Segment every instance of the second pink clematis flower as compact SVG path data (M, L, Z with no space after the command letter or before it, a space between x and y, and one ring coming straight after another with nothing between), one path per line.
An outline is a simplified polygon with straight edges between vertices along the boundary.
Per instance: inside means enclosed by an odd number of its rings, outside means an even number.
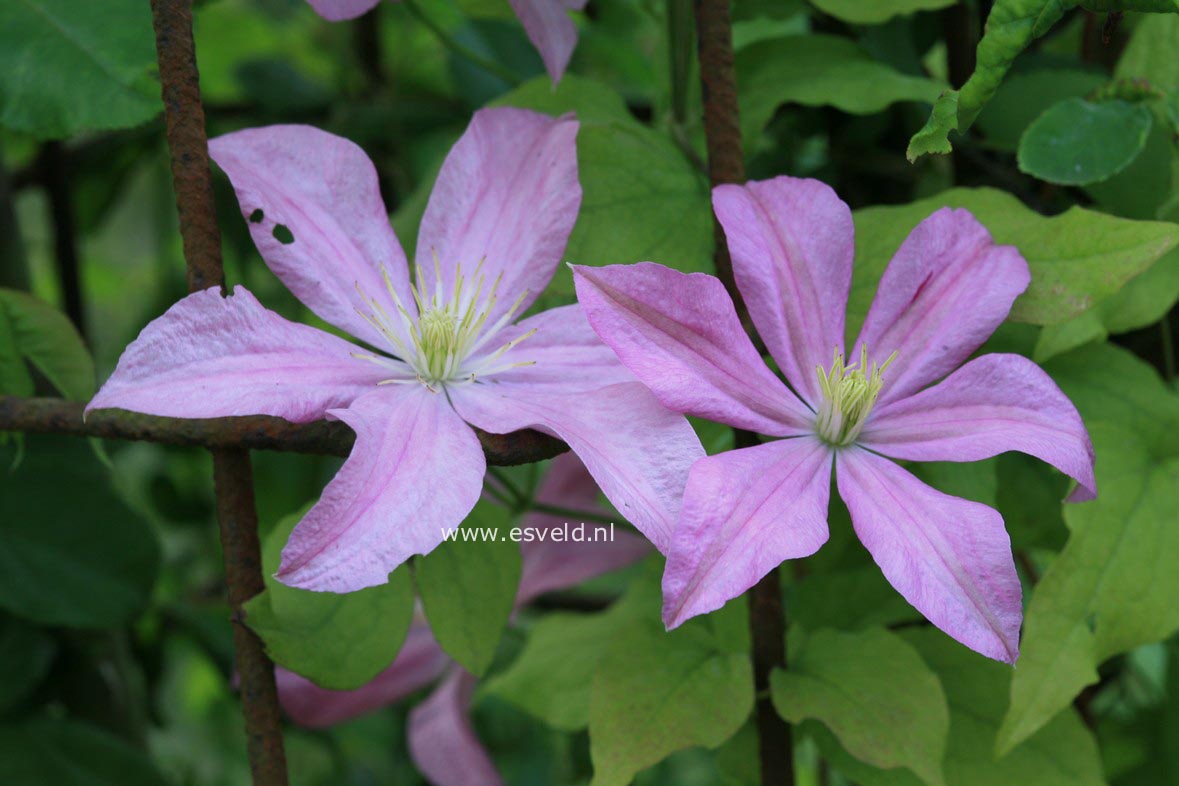
M387 581L389 573L411 555L429 553L469 513L481 494L486 460L471 425L496 434L534 427L568 442L615 506L661 550L668 547L689 467L704 451L686 419L663 407L595 336L576 303L515 321L548 283L562 255L580 206L574 119L506 108L479 111L443 164L419 229L414 283L379 193L376 172L364 153L349 141L307 126L280 126L236 132L211 141L210 154L230 177L257 247L273 272L319 317L369 344L365 348L268 311L242 286L225 299L215 288L187 296L143 330L87 409L118 408L158 415L197 418L266 414L297 422L339 418L357 434L351 456L298 526L283 552L278 578L290 586L345 593Z
M728 238L736 280L755 326L790 387L769 370L746 335L720 281L704 274L688 275L654 264L574 269L578 296L594 329L667 407L778 439L703 459L692 468L664 577L664 622L670 627L724 605L785 560L812 555L825 541L832 468L857 535L895 589L940 629L985 656L1012 663L1018 658L1022 592L1004 523L997 510L935 491L892 460L976 461L1015 449L1046 461L1078 481L1071 502L1095 497L1092 444L1076 409L1041 368L1022 356L992 353L964 363L1001 323L1030 280L1028 266L1015 248L995 245L986 230L965 210L940 209L915 228L888 265L857 340L845 346L845 309L851 280L854 230L850 211L829 187L817 181L784 178L715 188L712 204Z

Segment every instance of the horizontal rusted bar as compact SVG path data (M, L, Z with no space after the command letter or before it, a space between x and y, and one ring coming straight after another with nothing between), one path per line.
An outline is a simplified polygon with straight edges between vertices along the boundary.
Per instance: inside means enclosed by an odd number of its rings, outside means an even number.
M344 423L321 421L297 425L276 417L254 416L207 419L184 419L155 416L118 410L95 410L83 420L83 404L62 399L0 396L0 431L68 434L118 440L143 441L182 446L198 446L214 449L239 448L340 456L348 456L354 441L354 433ZM529 463L551 458L567 450L567 446L556 438L531 429L502 435L476 430L489 464L503 466Z

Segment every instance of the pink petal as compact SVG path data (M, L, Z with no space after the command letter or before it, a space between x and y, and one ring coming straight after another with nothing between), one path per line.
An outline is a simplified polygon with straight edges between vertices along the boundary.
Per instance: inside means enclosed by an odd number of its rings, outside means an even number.
M738 320L731 300L718 279L702 274L685 274L651 262L600 267L573 266L578 298L592 326L623 362L667 407L675 411L774 436L798 435L809 432L813 415L765 365Z
M350 404L355 398L376 389L376 384L389 374L376 365L351 356L361 349L320 330L288 321L263 307L250 292L240 286L226 299L216 287L187 296L150 324L124 352L113 375L90 402L86 410L114 408L170 417L199 418L264 414L282 417L294 422L308 422L323 418L326 410Z
M1074 478L1080 484L1072 496L1073 502L1095 498L1094 451L1077 409L1041 368L1021 355L988 354L967 363L937 385L876 410L858 441L866 447L893 458L922 461L977 461L1014 449L1035 456Z
M329 414L347 423L357 434L351 455L317 502L296 527L282 553L277 579L291 586L320 591L347 592L385 583L390 572L414 554L427 554L443 540L443 530L457 527L479 499L485 467L483 451L473 431L457 416L443 393L433 393L419 385L389 385L356 400L349 408L332 410Z
M469 706L476 679L457 665L432 694L410 713L408 735L410 754L421 773L435 786L496 786L502 783L493 763L476 736L469 717Z
M585 4L585 0L510 0L513 8L520 20L530 40L539 52L553 82L558 82L564 73L577 42L577 29L568 13L570 9L580 10Z
M308 0L313 9L322 17L330 21L340 21L353 19L362 15L377 5L380 0Z
M670 630L692 617L715 610L747 590L785 560L808 556L818 550L828 538L827 515L830 491L831 449L813 437L799 437L731 451L702 459L693 466L663 579L663 620Z
M689 467L705 453L693 429L683 417L664 408L641 383L633 382L612 385L593 392L564 394L512 385L478 384L459 387L449 391L455 408L467 422L491 433L506 433L525 428L535 428L563 439L580 458L613 505L661 551L669 544L671 531L677 518Z
M908 396L953 371L986 340L1005 319L1013 303L1030 281L1028 266L1015 247L994 245L988 232L967 210L944 208L932 214L913 230L886 268L850 361L860 358L860 345L866 342L870 358L881 363L895 350L898 355L885 373L885 385L878 400L882 404Z
M926 485L893 462L856 446L837 453L837 479L839 491L850 511L855 531L891 584L938 628L973 650L997 660L1014 663L1018 656L1019 632L1022 617L1021 588L1012 557L1010 541L998 512L984 505L944 494Z
M405 256L390 225L373 164L359 147L348 140L308 126L281 125L245 130L215 138L209 142L210 155L230 178L257 248L272 271L306 305L321 318L380 349L387 349L388 341L357 313L357 309L368 310L356 289L392 308L380 269L384 268L406 309L414 310ZM287 245L273 235L277 224L285 226L295 239Z
M717 186L713 193L713 209L724 228L733 262L734 276L756 328L787 379L807 402L815 406L821 398L815 366L829 366L836 348L844 347L845 313L852 272L854 241L854 229L849 209L826 184L813 180L780 177L766 181Z
M619 361L614 351L604 344L590 326L579 304L574 304L543 311L505 328L490 341L482 351L483 356L494 354L509 342L531 332L535 333L501 356L497 362L504 364L521 363L518 367L497 373L493 382L503 385L545 386L566 391L588 390L622 382L632 382L636 379Z
M435 281L434 254L438 256L445 292L452 291L458 266L469 279L480 264L487 283L485 291L500 277L496 304L489 317L489 325L510 308L517 298L526 292L518 313L522 313L548 284L565 249L581 203L581 190L578 180L576 137L579 125L571 115L556 118L516 108L496 108L477 111L466 131L449 153L438 176L421 224L415 258L427 282Z
M393 663L366 685L352 691L335 691L322 688L303 677L281 667L275 668L279 699L284 710L296 724L309 728L323 728L347 721L400 701L437 680L451 662L434 638L428 626L423 622L412 625L402 647Z
M576 585L590 578L619 569L640 560L652 552L647 540L619 528L614 528L612 539L580 542L554 539L554 533L577 532L571 528L583 523L587 539L595 536L595 528L605 526L595 522L581 522L575 515L569 519L545 513L531 511L521 524L526 540L522 543L523 569L516 602L522 606L543 593ZM599 501L600 490L582 462L571 452L556 457L541 483L536 495L537 502L598 515L608 515L608 511Z

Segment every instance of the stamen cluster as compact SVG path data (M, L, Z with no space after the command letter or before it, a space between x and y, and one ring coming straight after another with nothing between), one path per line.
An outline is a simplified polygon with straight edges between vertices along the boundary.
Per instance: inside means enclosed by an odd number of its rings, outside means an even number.
M882 364L872 363L869 368L867 347L862 345L860 362L846 367L842 351L836 348L830 370L825 370L821 365L816 368L822 395L816 426L820 437L831 445L842 446L850 444L858 437L883 386L883 373L896 357L896 351Z
M486 283L481 261L470 280L464 277L461 266L457 267L452 292L448 298L444 293L439 261L435 254L435 283L432 292L428 292L420 266L417 267L412 294L419 314L416 320L404 306L384 267L382 272L388 293L395 307L395 315L391 316L379 301L357 288L371 312L357 312L385 337L400 363L373 355L359 356L395 368L403 364L414 372L407 378L391 378L379 384L420 382L430 387L447 383L459 384L514 367L531 365L533 361L505 363L498 361L504 354L535 333L535 328L505 343L492 353L475 358L481 349L511 322L528 293L524 291L507 311L492 324L487 324L490 314L494 311L502 275L498 276L484 297ZM394 318L399 319L403 331L396 330Z

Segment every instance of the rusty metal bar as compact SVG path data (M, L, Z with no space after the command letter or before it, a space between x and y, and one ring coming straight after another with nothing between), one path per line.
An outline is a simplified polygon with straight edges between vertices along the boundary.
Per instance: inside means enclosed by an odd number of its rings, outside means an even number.
M273 667L259 638L242 623L244 603L263 590L260 549L249 452L242 447L212 450L217 508L230 606L234 620L235 661L239 677L250 767L255 786L287 786L288 782L281 718ZM191 0L151 0L165 117L165 125L190 292L217 285L224 291L221 242L216 213L192 27Z
M33 433L53 433L129 441L145 441L178 446L197 446L211 449L232 448L278 451L346 457L354 442L354 433L344 423L320 421L297 425L276 417L255 416L208 419L183 419L147 415L119 410L96 410L83 419L83 404L56 398L26 398L0 395L0 431L19 431ZM562 441L545 434L530 430L506 434L492 434L475 429L489 465L506 466L536 462L554 457L569 449Z
M712 185L743 182L745 178L729 0L694 0L709 177ZM772 670L786 667L786 620L781 598L779 569L775 568L748 592L749 610L756 703L755 716L758 733L761 786L792 786L794 782L792 738L789 725L777 714L770 697L769 683ZM716 272L744 319L745 309L733 275L731 258L723 229L714 215ZM734 429L736 448L758 444L756 434ZM756 332L749 330L756 341Z

